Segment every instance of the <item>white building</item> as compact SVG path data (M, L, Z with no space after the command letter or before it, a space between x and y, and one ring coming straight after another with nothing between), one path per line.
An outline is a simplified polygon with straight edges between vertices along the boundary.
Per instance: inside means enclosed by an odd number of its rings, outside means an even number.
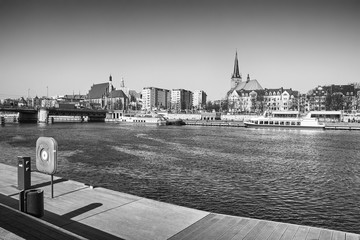
M193 93L193 107L196 109L201 110L206 105L207 95L204 91L200 90L195 90Z

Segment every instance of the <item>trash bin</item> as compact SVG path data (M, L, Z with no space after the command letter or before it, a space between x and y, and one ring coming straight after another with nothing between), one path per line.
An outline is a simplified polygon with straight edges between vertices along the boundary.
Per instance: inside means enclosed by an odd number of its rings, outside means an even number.
M19 156L18 159L18 189L21 190L25 190L30 189L31 185L31 158L29 157L25 157Z
M36 217L42 217L44 214L44 203L43 190L39 189L31 189L25 191L24 201L25 209L25 213L27 213Z

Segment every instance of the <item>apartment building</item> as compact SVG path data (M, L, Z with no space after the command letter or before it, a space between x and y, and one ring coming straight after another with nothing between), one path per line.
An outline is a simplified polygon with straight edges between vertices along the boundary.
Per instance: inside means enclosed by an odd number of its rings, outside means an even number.
M193 93L193 103L192 103L194 108L198 110L199 110L203 109L206 104L207 96L207 95L204 91L200 90L195 90Z
M170 90L157 88L155 87L144 87L142 91L142 109L145 110L152 110L169 109L170 107L170 97L171 95Z
M171 92L171 109L174 111L178 112L192 109L193 101L193 94L191 91L182 89L173 89Z

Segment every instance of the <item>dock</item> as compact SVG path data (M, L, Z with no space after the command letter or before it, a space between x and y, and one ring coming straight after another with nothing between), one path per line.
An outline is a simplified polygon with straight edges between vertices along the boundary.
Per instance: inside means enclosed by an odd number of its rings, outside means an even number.
M31 172L31 187L44 190L44 204L45 212L43 218L36 218L18 210L17 167L0 164L0 239L132 239L136 240L165 239L175 240L180 239L217 239L228 240L232 239L253 240L353 240L360 240L360 236L356 234L320 228L241 217L213 213L184 207L148 199L99 187L94 187L78 182L61 178L54 176L54 198L51 199L50 176L36 172Z

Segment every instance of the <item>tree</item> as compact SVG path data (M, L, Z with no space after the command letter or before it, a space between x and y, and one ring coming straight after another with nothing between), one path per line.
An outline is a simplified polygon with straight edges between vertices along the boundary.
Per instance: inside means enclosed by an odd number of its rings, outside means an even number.
M224 113L224 111L227 112L228 111L228 107L229 103L228 105L228 100L226 97L226 99L221 101L221 106L220 107Z
M332 110L332 96L329 92L326 96L325 103L325 110L330 111L328 110Z
M265 101L264 92L262 91L257 91L256 101L257 103L257 110L261 113L265 112L264 111L264 109L266 105Z
M213 103L210 101L208 101L205 106L205 110L209 112L211 112L213 108Z
M336 93L332 94L331 109L336 111L341 110L343 109L344 103L344 99L343 94L339 92L340 93Z

